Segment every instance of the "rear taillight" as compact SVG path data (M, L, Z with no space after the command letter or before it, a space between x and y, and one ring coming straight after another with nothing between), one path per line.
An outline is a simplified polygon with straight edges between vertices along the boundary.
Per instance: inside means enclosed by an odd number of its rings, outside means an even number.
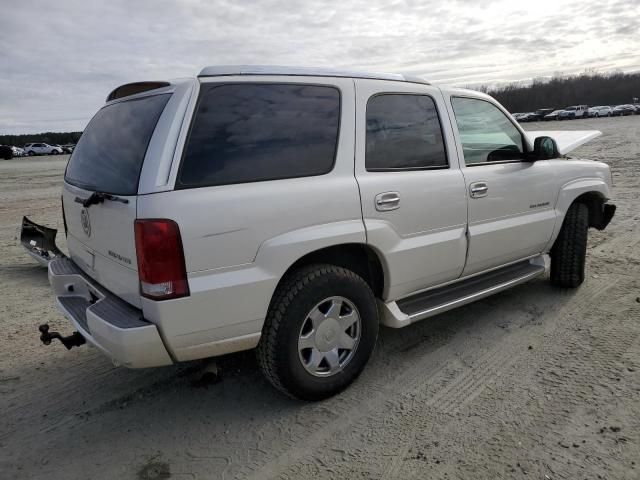
M189 295L184 256L179 228L174 221L166 219L143 219L135 221L135 234L136 250L141 293L144 297L156 300L162 300L181 297Z

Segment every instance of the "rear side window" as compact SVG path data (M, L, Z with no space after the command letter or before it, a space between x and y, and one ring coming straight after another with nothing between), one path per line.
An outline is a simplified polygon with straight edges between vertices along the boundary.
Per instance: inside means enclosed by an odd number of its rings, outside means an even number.
M243 84L203 85L199 102L192 126L177 184L177 188L185 188L231 184L327 174L333 167L338 138L340 110L340 93L335 87L291 84Z
M408 169L445 168L448 166L442 131L434 101L431 97L423 95L391 94L376 95L368 101L366 116L366 158L365 163L367 171L378 171Z
M158 120L170 97L168 93L124 101L103 107L92 119L85 129L72 154L65 175L65 180L69 183L90 190L122 195L136 195L140 173L148 145Z

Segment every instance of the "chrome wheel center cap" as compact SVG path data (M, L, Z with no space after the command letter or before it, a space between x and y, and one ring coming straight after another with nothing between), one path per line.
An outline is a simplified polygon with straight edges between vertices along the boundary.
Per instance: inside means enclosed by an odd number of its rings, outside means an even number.
M332 318L326 318L318 327L316 333L316 345L319 351L324 352L332 350L338 346L337 343L338 338L341 331L340 326L337 320Z

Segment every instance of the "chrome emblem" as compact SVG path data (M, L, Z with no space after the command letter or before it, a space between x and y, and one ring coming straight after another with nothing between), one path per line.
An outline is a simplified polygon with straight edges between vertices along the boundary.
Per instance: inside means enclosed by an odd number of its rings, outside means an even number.
M91 233L91 227L89 214L87 209L83 208L81 211L80 215L81 223L83 230L87 236L88 237L90 237Z

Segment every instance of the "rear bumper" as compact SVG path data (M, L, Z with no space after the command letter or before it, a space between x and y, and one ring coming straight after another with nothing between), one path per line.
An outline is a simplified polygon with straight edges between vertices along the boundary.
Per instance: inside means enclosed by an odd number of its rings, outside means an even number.
M131 306L116 296L94 284L79 268L73 261L65 257L58 257L48 263L49 281L54 290L58 307L84 337L89 342L101 350L117 364L132 368L139 368L168 365L173 363L163 342L157 327L143 318L142 311Z
M63 256L62 252L56 247L55 241L57 230L39 225L31 221L25 216L22 221L22 225L20 239L22 244L25 248L30 256L37 262L44 266L54 259Z

